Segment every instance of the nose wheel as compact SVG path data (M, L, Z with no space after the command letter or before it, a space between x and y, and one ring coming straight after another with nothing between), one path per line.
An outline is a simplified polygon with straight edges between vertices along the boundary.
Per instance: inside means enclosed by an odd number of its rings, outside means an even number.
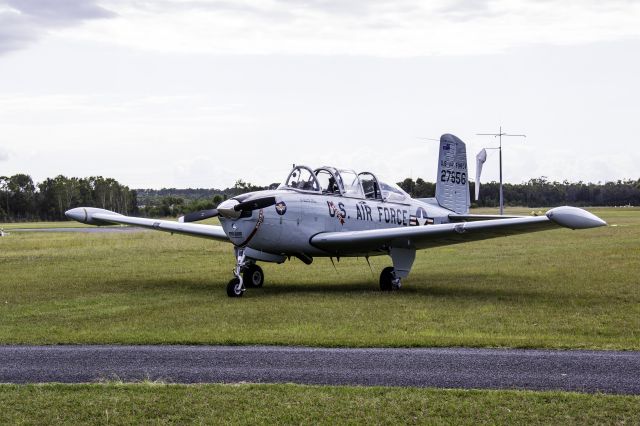
M401 287L401 278L396 278L395 273L393 267L387 267L382 270L380 277L380 290L385 291L399 290Z
M241 279L237 278L233 278L228 282L226 289L227 295L230 297L240 297L244 294L245 288Z
M235 277L228 282L226 289L228 297L241 297L246 290L246 287L252 287L257 288L262 287L264 280L264 274L262 268L254 263L251 259L247 260L243 248L236 248L236 266L233 272Z

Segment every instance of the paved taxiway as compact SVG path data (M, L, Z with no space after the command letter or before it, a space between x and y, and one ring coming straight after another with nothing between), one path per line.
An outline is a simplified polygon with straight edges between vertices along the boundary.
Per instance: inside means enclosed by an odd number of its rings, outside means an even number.
M345 385L415 386L419 387L560 390L630 394L640 394L640 352L482 349L449 348L417 349L340 349L289 347L164 346L0 346L0 382L20 383L51 382L79 383L113 379L126 381L155 380L184 383L221 382L291 383Z

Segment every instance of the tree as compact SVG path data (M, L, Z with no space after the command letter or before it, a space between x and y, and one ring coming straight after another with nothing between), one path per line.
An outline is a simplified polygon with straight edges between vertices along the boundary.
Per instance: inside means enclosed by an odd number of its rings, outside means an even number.
M10 177L8 181L7 188L9 195L9 203L10 207L7 209L14 218L23 220L32 218L34 214L35 200L35 187L32 179L29 175L23 174L17 174Z

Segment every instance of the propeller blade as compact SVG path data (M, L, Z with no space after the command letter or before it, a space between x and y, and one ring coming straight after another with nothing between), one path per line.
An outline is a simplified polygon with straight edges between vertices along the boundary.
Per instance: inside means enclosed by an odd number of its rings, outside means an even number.
M237 219L242 216L242 212L249 212L258 209L268 207L276 203L275 197L263 197L240 203L235 199L229 199L218 205L218 210L220 215L225 218L233 219Z
M185 215L178 218L178 221L186 223L189 222L193 222L202 220L218 216L219 214L218 209L210 209L208 210L204 210L190 213Z
M272 196L270 197L265 197L239 203L232 208L236 211L251 211L259 209L268 207L276 204L276 198Z

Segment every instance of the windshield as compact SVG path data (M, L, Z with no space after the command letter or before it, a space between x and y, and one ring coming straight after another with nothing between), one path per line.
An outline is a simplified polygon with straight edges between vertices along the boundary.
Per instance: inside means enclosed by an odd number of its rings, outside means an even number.
M318 182L313 172L307 166L296 166L291 172L285 182L278 187L280 189L290 188L308 191L318 191L320 190Z

